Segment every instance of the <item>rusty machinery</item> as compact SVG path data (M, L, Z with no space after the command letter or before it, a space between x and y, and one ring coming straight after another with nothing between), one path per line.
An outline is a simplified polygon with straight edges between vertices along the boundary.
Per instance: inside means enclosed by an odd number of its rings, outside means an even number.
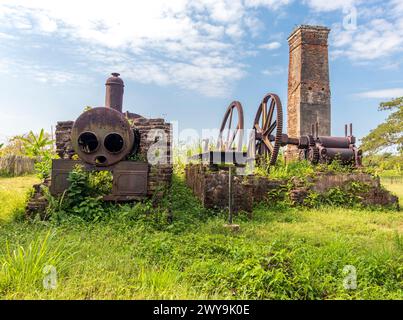
M112 73L111 77L107 79L106 86L105 107L98 107L90 109L81 114L75 121L71 131L71 144L75 152L88 170L110 170L113 174L113 187L111 195L105 197L110 200L132 200L145 195L147 191L147 185L148 163L124 161L129 155L137 154L140 142L140 136L137 130L133 128L126 116L122 112L122 107L124 88L124 84L118 73ZM53 160L52 166L51 193L56 194L63 192L68 186L67 178L69 173L77 163L77 161L62 159Z
M281 147L288 145L295 145L299 150L299 159L305 159L314 164L321 163L329 163L337 158L344 164L349 164L357 167L361 166L362 153L355 145L356 139L352 133L352 124L350 124L350 131L348 136L347 125L345 127L345 137L319 136L318 131L319 123L312 124L311 133L300 137L290 137L282 132L283 128L283 116L282 105L280 99L276 94L269 93L264 96L258 108L253 122L252 131L248 146L247 157L259 160L262 157L267 157L271 166L276 163L279 153ZM217 146L218 153L240 153L242 148L242 139L244 127L243 110L242 105L237 101L230 104L225 113L221 126ZM238 121L233 121L233 114L237 115ZM199 160L205 158L204 156L199 156Z

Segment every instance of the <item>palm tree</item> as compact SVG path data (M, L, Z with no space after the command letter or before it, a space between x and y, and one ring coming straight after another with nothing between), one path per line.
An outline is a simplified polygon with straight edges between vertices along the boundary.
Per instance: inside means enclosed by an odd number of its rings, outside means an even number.
M31 130L26 137L21 138L24 144L24 148L26 155L32 157L36 157L40 155L45 151L46 147L53 144L53 140L49 139L46 135L43 128L37 136Z

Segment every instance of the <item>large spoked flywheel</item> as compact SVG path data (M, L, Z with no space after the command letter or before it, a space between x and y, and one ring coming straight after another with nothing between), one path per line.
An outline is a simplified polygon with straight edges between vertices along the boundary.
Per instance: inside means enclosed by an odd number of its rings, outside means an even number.
M257 111L253 125L253 129L255 130L255 152L256 158L265 157L269 159L269 165L275 165L281 145L283 123L282 106L279 98L276 94L268 93L263 99Z
M217 149L221 151L233 151L231 150L241 151L242 149L243 136L244 124L244 119L242 106L240 102L235 101L230 104L225 113L220 129L220 133L218 138Z

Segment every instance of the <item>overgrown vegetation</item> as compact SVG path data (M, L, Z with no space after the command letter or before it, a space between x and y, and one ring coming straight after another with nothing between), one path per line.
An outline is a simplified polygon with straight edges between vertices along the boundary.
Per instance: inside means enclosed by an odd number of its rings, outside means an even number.
M87 222L75 216L58 221L16 221L0 225L0 242L9 244L0 249L0 257L3 267L0 272L0 294L1 298L128 299L201 299L402 299L403 281L402 213L323 207L319 210L275 206L262 204L254 210L253 220L247 220L242 216L235 216L235 222L241 225L240 232L233 233L223 227L225 217L218 213L206 211L192 195L179 176L175 175L169 201L165 198L159 208L154 208L151 203L119 205L96 222ZM343 270L346 265L355 266L357 273L357 289L348 290L343 285L344 276ZM47 290L43 285L45 265L54 265L57 271L57 288ZM170 210L175 218L171 224L166 221ZM11 183L8 191L13 191Z
M40 179L48 178L50 174L52 159L58 158L53 147L53 140L50 139L50 135L41 129L38 135L31 131L27 134L15 136L9 139L8 143L0 149L0 157L4 157L12 155L19 156L24 156L30 158L35 159L35 171Z
M275 165L270 167L268 158L263 158L259 159L259 165L255 167L254 173L261 176L266 176L272 179L284 180L288 180L294 177L303 180L314 177L319 174L332 173L350 173L357 170L353 167L348 165L344 165L336 159L329 164L322 164L312 165L308 160L295 161L287 163L282 159L284 158L280 156Z
M227 213L205 210L183 182L184 161L175 161L175 173L171 190L164 190L165 196L156 204L153 199L137 203L111 204L100 200L111 191L112 183L109 171L88 172L77 166L69 176L70 186L62 196L55 198L49 195L48 221L12 219L23 212L25 195L35 178L24 177L25 187L18 190L14 189L14 179L10 179L6 188L0 188L0 242L8 245L0 248L0 298L47 299L285 299L401 299L403 295L403 214L393 211L356 208L358 194L365 191L366 186L359 183L352 183L344 188L333 188L324 197L311 192L306 201L308 208L290 206L288 187L271 192L269 201L255 207L251 221L243 215L236 215L234 222L241 225L240 232L233 232L223 227ZM306 183L319 172L350 172L351 168L345 167L336 161L328 166L313 166L307 162L279 163L269 172L271 178L288 180L296 176ZM343 285L346 275L343 271L346 265L355 267L358 276L356 289L348 289ZM57 286L49 289L44 286L47 267L54 267L57 272ZM256 173L267 175L263 163ZM19 194L19 201L12 200Z
M344 207L347 208L362 208L362 199L365 194L368 190L369 186L361 182L354 182L349 183L342 187L335 187L330 189L326 192L322 194L317 193L313 191L310 192L307 197L304 201L304 205L310 207L314 207L318 208L322 206Z
M47 209L47 216L57 221L67 218L71 216L75 216L85 221L96 221L104 216L106 204L101 199L112 191L112 173L109 171L89 171L85 170L78 164L68 175L69 187L61 196L56 198L51 195L45 190L49 205Z

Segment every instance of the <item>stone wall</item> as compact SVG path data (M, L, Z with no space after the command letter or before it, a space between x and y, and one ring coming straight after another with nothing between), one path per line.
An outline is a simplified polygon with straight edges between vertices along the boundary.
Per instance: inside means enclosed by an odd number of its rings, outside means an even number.
M354 182L359 182L366 186L365 190L356 195L362 198L361 202L365 205L375 205L386 206L395 205L399 208L398 198L382 187L379 177L375 177L369 174L359 172L354 173L332 174L323 174L319 175L313 179L309 179L307 183L302 183L295 178L293 182L294 187L291 193L291 199L295 202L301 204L308 195L310 191L320 194L326 194L329 190L337 187L348 192L348 187ZM309 187L306 186L308 183Z
M171 164L161 164L159 165L150 166L148 177L148 182L147 193L148 197L154 197L156 200L162 197L164 189L170 186L172 178L173 168Z
M209 166L200 164L190 164L185 167L186 183L192 190L195 195L202 203L207 208L223 209L228 208L229 202L229 174L228 169L215 169ZM232 200L234 212L242 211L251 212L253 208L253 205L266 199L270 190L274 190L287 184L283 181L276 181L251 175L246 176L240 175L233 175L232 186Z
M71 132L74 122L72 121L61 121L57 122L55 134L56 138L56 151L58 155L61 159L71 159L72 157L75 153L71 145Z
M26 217L31 218L29 217L34 217L38 214L40 215L41 219L46 219L46 208L48 205L48 201L44 195L43 192L42 188L49 188L50 186L50 179L47 179L43 182L38 184L33 185L33 192L26 206L25 213Z
M166 143L167 147L167 152L165 156L161 155L165 159L167 164L171 163L171 153L172 125L161 118L153 119L147 119L143 117L129 113L126 113L127 117L131 120L132 125L139 131L140 135L140 143L139 154L145 159L147 159L147 153L152 145L160 141L161 145Z
M368 174L358 172L350 174L324 174L318 175L307 183L297 179L291 179L292 187L289 193L290 200L296 204L303 204L304 200L308 195L312 191L320 194L324 194L331 189L337 187L343 188L353 181L357 182L361 182L368 187L362 195L362 203L366 205L379 205L383 206L398 205L398 198L394 196L389 192L381 187L379 179ZM228 208L229 199L228 180L229 182L228 169L215 169L211 166L200 164L188 164L185 169L186 179L186 183L196 196L206 208L211 208L224 209ZM252 175L244 176L233 175L233 210L251 212L255 204L267 200L271 191L288 189L288 181L272 180L265 177Z

